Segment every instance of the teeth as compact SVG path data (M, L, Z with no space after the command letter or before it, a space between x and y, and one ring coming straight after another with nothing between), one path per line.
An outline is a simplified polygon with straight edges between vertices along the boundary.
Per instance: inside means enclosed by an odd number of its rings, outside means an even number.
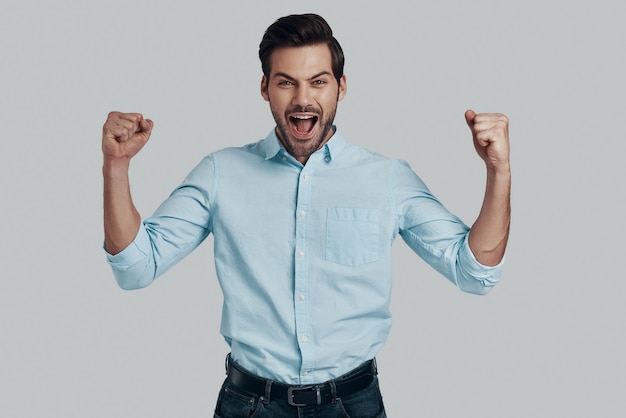
M293 118L298 119L304 120L309 119L315 118L313 117L315 116L301 115L294 115Z

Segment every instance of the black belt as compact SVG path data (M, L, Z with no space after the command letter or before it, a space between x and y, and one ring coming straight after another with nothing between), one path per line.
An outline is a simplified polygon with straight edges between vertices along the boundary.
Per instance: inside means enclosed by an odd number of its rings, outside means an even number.
M253 375L244 370L230 359L229 354L226 364L228 379L234 385L253 395L270 399L286 402L293 406L310 406L333 402L338 398L345 397L364 389L370 385L377 373L375 359L370 360L343 376L324 383L309 385L288 385Z

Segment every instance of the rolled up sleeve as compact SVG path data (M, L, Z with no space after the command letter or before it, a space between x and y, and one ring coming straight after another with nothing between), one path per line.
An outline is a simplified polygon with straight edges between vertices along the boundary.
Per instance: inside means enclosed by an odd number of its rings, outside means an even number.
M212 154L202 160L185 179L159 207L152 216L143 221L133 242L121 252L115 255L107 254L107 260L111 267L116 280L121 289L130 290L146 287L195 249L210 234L211 211L209 202L216 171Z
M125 290L132 290L142 288L147 286L153 282L155 277L155 267L151 249L151 242L148 234L143 224L142 224L133 242L118 254L112 255L107 252L107 260L111 267L115 278L119 286Z
M458 255L456 284L459 289L465 292L482 295L486 294L499 282L505 259L505 256L497 266L486 266L477 261L469 246L468 234L464 239Z
M464 292L482 295L488 293L499 280L504 262L504 258L497 266L486 266L479 263L470 249L468 240L470 228L456 216L448 211L428 189L422 181L405 162L400 162L395 168L392 178L392 198L396 203L399 231L405 242L425 261Z

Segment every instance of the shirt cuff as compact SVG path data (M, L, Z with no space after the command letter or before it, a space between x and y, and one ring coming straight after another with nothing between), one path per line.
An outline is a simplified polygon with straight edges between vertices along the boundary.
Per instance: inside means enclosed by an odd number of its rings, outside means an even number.
M505 262L505 255L498 265L492 266L483 265L477 260L469 245L469 239L465 238L459 257L459 263L463 272L465 273L467 277L471 277L483 282L484 287L491 287L497 283L500 279L501 272Z
M151 245L150 240L145 227L141 225L137 234L133 241L122 251L114 255L108 253L105 244L103 247L106 253L109 264L113 267L119 269L123 269L128 268L136 264L140 261L146 258L147 254L142 248L150 248Z

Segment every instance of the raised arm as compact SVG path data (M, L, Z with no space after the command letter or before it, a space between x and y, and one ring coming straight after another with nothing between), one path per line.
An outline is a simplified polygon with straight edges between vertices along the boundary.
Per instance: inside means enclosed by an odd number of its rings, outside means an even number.
M466 121L472 133L475 149L486 165L487 176L485 193L481 210L469 233L469 245L476 259L482 264L489 266L497 265L503 258L508 240L510 221L510 201L511 179L509 154L508 117L498 113L487 113L477 114L469 109L465 114Z
M106 250L111 254L118 254L132 242L136 235L141 223L141 217L134 205L132 200L128 175L130 162L133 156L139 152L149 139L153 126L153 122L138 113L130 113L110 112L103 128L102 144L103 160L104 198L104 229Z

